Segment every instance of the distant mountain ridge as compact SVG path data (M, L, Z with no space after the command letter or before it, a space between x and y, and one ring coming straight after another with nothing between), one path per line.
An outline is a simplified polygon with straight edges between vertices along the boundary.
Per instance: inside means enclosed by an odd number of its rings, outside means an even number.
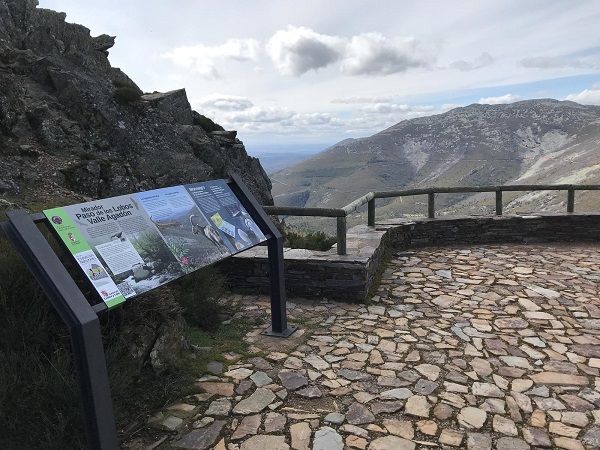
M275 204L314 207L339 207L370 191L398 190L412 187L558 183L592 183L600 181L600 106L588 106L566 101L543 99L499 105L472 105L455 109L442 114L403 121L370 137L343 141L307 160L272 175ZM466 196L446 197L439 205L454 208L456 212L462 212L460 205ZM415 201L404 202L400 209L407 213L423 209ZM564 201L555 195L556 201L543 200L557 210ZM397 200L380 211L389 213L399 206ZM519 203L516 195L508 200Z

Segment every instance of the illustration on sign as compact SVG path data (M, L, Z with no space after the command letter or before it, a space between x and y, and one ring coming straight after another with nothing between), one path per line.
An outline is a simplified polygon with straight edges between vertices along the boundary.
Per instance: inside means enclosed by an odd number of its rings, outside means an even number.
M208 182L165 188L47 210L43 212L109 308L129 298L157 287L202 267L251 247L267 239L223 179Z

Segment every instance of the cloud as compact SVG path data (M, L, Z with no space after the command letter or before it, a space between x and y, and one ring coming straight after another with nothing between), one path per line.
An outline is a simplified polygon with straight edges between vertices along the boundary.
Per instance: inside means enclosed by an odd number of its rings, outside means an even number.
M577 94L571 94L566 97L566 101L567 100L573 101L581 104L592 105L600 105L600 86L596 89L587 89ZM596 87L596 85L593 86Z
M412 106L404 104L400 105L391 103L374 103L366 106L362 108L362 112L373 114L379 114L402 113L402 114L415 113L419 114L422 113L428 113L435 110L435 107L431 106Z
M366 113L381 114L385 114L395 112L401 112L403 113L411 111L410 106L406 105L400 105L388 103L376 103L367 105L361 109Z
M288 26L287 30L279 30L271 37L267 44L267 51L280 73L285 75L298 76L312 70L319 70L340 59L343 40L337 37L320 34L306 27L300 27Z
M341 72L351 75L386 75L405 72L412 68L424 68L430 66L435 58L437 52L423 43L413 38L397 38L389 39L377 32L372 32L353 36L346 49L346 55L341 65Z
M592 69L596 70L600 69L600 57L598 56L581 57L559 56L555 56L551 57L530 57L522 59L517 63L526 68L551 69L560 68L583 69Z
M503 96L482 98L477 102L480 104L488 104L492 105L501 104L507 104L512 103L518 101L522 99L519 95L507 94Z
M239 61L254 61L258 60L260 53L260 44L258 40L254 39L229 39L225 43L214 46L207 46L203 44L199 44L191 46L181 46L163 54L162 57L169 59L177 65L191 69L209 79L214 79L221 77L215 66L215 60L220 59L227 59Z
M296 125L325 125L331 123L332 119L329 113L311 113L309 114L296 114L294 117L294 121Z
M470 71L482 68L491 64L495 61L490 54L485 52L470 62L463 60L456 61L450 64L450 68L455 69L462 71Z
M239 96L216 94L212 94L212 95L202 98L199 103L204 107L213 108L226 111L242 111L250 108L254 105L248 98Z
M236 113L229 114L224 118L229 122L233 122L237 123L242 122L262 122L271 123L280 122L292 118L295 114L286 108L268 107L260 107L254 106L246 110Z
M420 68L429 67L438 55L435 47L413 38L388 38L377 32L365 33L348 38L320 34L309 28L289 26L286 30L279 30L270 39L266 47L267 51L280 73L292 76L299 76L312 70L317 71L341 60L340 71L348 75L386 75L404 72L412 68Z
M331 100L331 103L346 104L350 104L373 103L389 103L393 101L393 97L348 97L344 98L335 99Z

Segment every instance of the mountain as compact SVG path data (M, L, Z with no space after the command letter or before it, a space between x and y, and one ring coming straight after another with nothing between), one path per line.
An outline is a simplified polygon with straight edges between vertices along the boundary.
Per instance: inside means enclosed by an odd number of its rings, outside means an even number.
M37 7L37 0L0 0L0 207L36 207L117 195L161 187L225 177L237 172L262 204L272 204L270 181L257 159L249 157L242 142L236 138L236 131L226 131L191 108L184 89L163 93L157 92L144 94L126 74L110 65L107 52L115 44L115 38L107 35L93 37L85 26L67 23L65 14Z
M305 161L287 168L272 175L275 204L314 207L341 207L368 192L437 186L465 186L515 184L568 184L600 182L600 106L586 106L571 102L545 99L525 101L503 105L473 105L454 109L443 114L403 121L370 137L341 142ZM453 213L475 213L493 205L493 199L488 194L479 196L455 195L439 196L435 206ZM544 206L544 211L563 208L567 196L555 192L531 194L524 193L504 194L509 208ZM377 215L388 215L424 213L423 199L408 198L377 202ZM594 206L585 192L577 196L577 208Z

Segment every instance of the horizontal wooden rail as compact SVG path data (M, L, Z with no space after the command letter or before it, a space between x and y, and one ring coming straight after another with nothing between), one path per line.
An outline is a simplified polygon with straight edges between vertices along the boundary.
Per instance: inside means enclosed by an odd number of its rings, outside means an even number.
M580 185L562 184L560 185L516 185L482 186L440 187L419 188L396 191L390 191L370 192L347 205L342 208L311 208L276 206L263 206L264 210L271 215L311 216L322 217L337 217L337 254L342 255L346 254L346 217L363 205L368 204L368 226L375 226L375 200L379 198L390 198L421 195L428 195L428 218L435 219L435 194L468 193L474 193L495 192L496 215L503 215L502 192L530 191L567 190L567 213L574 213L575 191L592 190L600 190L600 185Z
M319 208L290 207L287 206L263 206L263 208L268 215L280 215L303 216L330 217L345 217L346 213L343 209Z

